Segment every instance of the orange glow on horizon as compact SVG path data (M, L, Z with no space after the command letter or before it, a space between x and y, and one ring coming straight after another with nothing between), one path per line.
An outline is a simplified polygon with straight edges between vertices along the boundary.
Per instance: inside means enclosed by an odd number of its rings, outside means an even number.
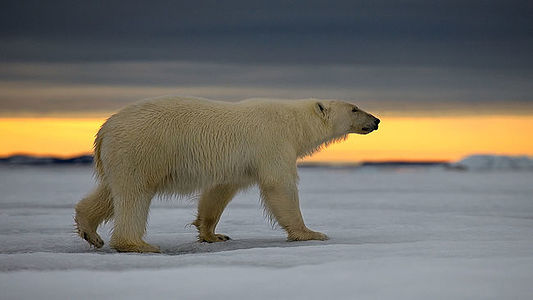
M487 153L517 155L533 155L533 116L451 116L430 118L426 117L392 117L381 117L382 122L378 131L365 136L351 135L346 141L332 145L326 149L304 160L315 162L350 162L374 160L455 160L472 153ZM94 136L105 119L101 118L0 118L0 157L20 153L44 156L49 155L64 157L91 153Z
M64 158L83 154L92 153L92 147L95 136L99 128L106 119L92 118L0 118L0 156L5 156L15 154L27 154L41 156L55 156Z
M533 155L533 117L529 116L456 116L452 117L416 117L412 118L404 117L381 118L380 129L366 136L350 135L347 141L333 145L326 151L317 154L306 161L333 161L339 162L369 160L444 160L448 161L457 160L467 155L482 153L514 155Z

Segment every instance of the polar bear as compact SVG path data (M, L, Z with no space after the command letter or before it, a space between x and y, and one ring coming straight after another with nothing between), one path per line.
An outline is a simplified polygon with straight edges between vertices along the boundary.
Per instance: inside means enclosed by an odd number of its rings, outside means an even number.
M97 228L102 222L114 219L114 224L110 246L120 252L160 252L159 248L143 241L151 199L156 195L188 195L200 193L196 220L192 223L197 228L199 241L210 242L226 241L230 237L215 233L215 228L224 209L238 191L255 184L259 186L262 201L268 213L286 232L290 241L327 240L327 235L307 229L300 212L297 185L297 159L309 155L333 142L343 140L350 133L367 134L377 129L380 120L350 103L336 100L247 100L239 102L222 102L196 98L165 96L141 101L126 107L109 118L102 126L97 134L94 145L94 162L98 185L95 190L77 204L75 210L75 221L79 235L93 246L102 247L104 243L97 233Z

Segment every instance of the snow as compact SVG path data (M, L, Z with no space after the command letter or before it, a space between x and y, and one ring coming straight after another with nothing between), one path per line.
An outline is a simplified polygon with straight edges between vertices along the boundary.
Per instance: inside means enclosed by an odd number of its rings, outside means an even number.
M497 170L533 170L533 160L526 156L514 156L492 155L471 155L453 164L452 163L452 167L462 169L478 171Z
M72 218L74 205L94 184L90 168L81 166L41 167L0 167L0 299L32 299L147 298L205 299L210 296L225 299L325 299L529 299L533 292L533 189L532 172L457 172L440 168L386 169L373 168L345 169L310 168L300 170L300 197L304 218L310 228L327 233L331 239L325 242L285 242L285 235L280 229L271 227L263 216L256 188L239 194L224 213L218 231L234 238L225 243L205 244L195 242L195 229L186 225L194 219L194 201L154 199L146 240L161 247L164 254L119 254L110 249L107 244L100 250L93 249L75 236ZM107 242L111 225L107 224L99 231Z

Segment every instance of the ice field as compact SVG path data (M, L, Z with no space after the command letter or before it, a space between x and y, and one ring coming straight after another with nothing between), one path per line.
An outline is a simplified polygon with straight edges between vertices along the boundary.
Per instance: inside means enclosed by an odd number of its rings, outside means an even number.
M309 228L329 234L330 241L286 242L284 232L278 228L272 228L265 218L255 189L239 194L224 212L217 232L229 235L233 240L221 243L209 244L195 242L195 228L186 225L194 220L195 202L184 200L153 200L146 241L160 246L163 254L120 254L108 248L110 223L99 230L106 243L103 249L95 250L73 233L73 207L94 184L90 167L72 166L0 166L0 299L92 299L97 298L208 299L212 297L218 299L533 299L533 171L463 172L434 168L377 168L345 169L301 168L299 186L302 212Z

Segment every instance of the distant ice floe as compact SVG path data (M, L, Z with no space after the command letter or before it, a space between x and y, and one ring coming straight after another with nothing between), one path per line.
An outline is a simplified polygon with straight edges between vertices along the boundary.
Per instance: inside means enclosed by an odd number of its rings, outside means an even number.
M454 169L469 170L479 171L502 170L516 170L533 171L533 159L526 156L514 156L492 155L472 155L466 157L459 161L450 164L450 167Z

